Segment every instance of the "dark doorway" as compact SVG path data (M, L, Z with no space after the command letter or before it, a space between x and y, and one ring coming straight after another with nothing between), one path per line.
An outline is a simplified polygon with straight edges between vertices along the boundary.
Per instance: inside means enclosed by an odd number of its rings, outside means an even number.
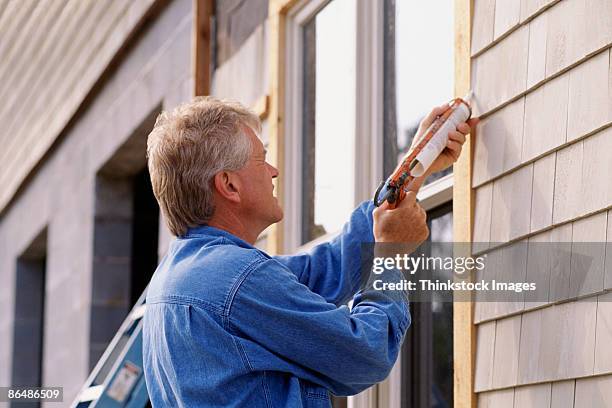
M133 178L133 188L134 206L132 226L131 280L130 287L130 304L134 305L147 286L157 265L158 259L159 207L154 196L147 166Z
M22 386L33 387L40 387L42 383L45 300L47 242L47 232L45 228L32 242L22 255L17 259L15 286L15 309L13 344L12 385L16 387ZM11 406L28 407L40 407L40 402L12 403Z
M146 139L154 124L158 111L154 111L133 134L98 171L96 180L93 257L92 298L90 332L90 369L94 367L129 312L147 286L157 265L158 252L159 209L153 193L148 170L146 164Z

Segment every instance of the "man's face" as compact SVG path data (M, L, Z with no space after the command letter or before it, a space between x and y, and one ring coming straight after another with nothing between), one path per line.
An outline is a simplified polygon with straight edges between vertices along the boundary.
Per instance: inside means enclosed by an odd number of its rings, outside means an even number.
M270 164L266 162L266 151L262 143L251 128L247 128L246 132L251 142L253 149L249 160L244 168L236 172L240 177L242 181L242 190L240 195L243 207L248 214L252 221L262 224L264 228L281 220L283 216L283 212L279 205L277 199L273 194L274 185L272 179L278 176L278 170Z

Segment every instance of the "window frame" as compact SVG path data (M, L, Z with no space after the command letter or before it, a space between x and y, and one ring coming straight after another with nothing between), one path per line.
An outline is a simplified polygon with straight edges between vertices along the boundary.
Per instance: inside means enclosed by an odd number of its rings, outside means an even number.
M404 390L411 385L402 384L402 363L404 356L400 354L391 372L386 380L378 385L378 405L363 405L360 407L377 408L375 407L402 408L402 397L406 391ZM421 187L417 195L417 198L424 210L428 212L435 209L453 202L453 189L454 181L453 172L441 178Z
M301 129L302 109L301 103L302 81L297 70L301 65L302 48L300 30L301 25L331 0L279 0L270 6L274 26L279 25L278 38L274 37L274 44L278 45L278 59L272 55L272 62L278 65L279 93L271 92L281 105L273 109L280 127L278 132L282 139L277 141L281 147L280 153L283 157L283 204L286 212L281 234L283 252L305 251L338 235L340 231L331 232L303 245L298 245L301 234L301 160L300 149L302 141ZM356 158L370 152L356 169L355 204L361 199L369 199L383 177L383 145L384 113L383 109L384 39L384 2L372 2L368 0L357 0L357 82L363 85L357 88L356 127ZM468 152L453 173L422 187L417 197L426 211L453 201L453 214L463 216L466 208L465 197L466 185L469 192L470 157L472 152ZM401 404L401 357L387 380L356 396L348 397L348 406L352 408L386 406L399 408ZM469 83L469 76L461 75L469 63L469 53L456 51L455 85L458 95ZM469 35L470 19L457 21L455 33L464 41L457 41L460 51L469 50ZM459 0L459 12L455 15L463 18L470 8L464 0ZM471 323L459 325L455 315L454 335ZM455 392L455 402L466 399L464 392ZM365 97L369 97L369 103L364 103ZM453 221L454 230L457 223Z
M356 33L356 72L355 85L356 89L355 114L355 165L354 169L355 179L353 205L370 198L382 179L383 141L381 136L383 129L383 103L383 6L381 2L374 2L367 0L356 0L356 22L358 29ZM302 62L303 42L302 27L332 0L304 0L299 2L287 12L285 23L284 124L284 161L285 165L282 170L285 177L284 200L285 213L282 248L282 252L304 251L339 234L340 231L332 231L312 241L302 244L302 151L303 75Z

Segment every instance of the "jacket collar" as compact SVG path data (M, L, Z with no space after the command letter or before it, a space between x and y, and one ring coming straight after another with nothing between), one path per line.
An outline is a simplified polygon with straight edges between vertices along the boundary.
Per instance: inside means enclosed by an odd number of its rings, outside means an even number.
M250 248L255 248L251 244L236 236L227 231L214 227L206 225L202 225L200 226L192 227L188 228L187 233L179 238L181 239L198 238L205 238L212 239L221 237L227 239L238 246Z

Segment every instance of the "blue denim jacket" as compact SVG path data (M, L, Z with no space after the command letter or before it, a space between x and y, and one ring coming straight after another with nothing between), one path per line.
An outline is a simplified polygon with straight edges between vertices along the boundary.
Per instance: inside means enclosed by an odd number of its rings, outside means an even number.
M396 301L393 294L382 291L359 290L361 242L372 242L372 202L366 202L356 209L340 235L332 241L315 247L311 253L294 256L272 257L227 232L207 226L190 229L186 235L175 240L157 269L148 288L147 307L143 324L144 372L153 407L331 407L329 392L338 395L353 395L386 378L397 358L410 318L406 301ZM356 293L351 310L342 304Z

